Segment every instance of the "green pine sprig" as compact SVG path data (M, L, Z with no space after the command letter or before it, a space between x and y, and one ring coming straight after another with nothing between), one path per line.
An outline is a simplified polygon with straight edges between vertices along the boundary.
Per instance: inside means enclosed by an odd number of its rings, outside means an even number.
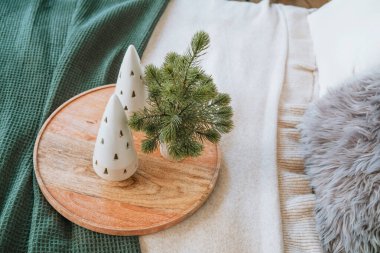
M176 159L199 156L204 148L203 144L205 140L215 143L219 142L222 134L230 132L233 127L232 117L233 113L230 103L230 95L223 93L219 93L213 80L199 65L201 56L205 54L210 42L208 34L200 30L193 37L190 46L183 56L173 52L168 53L161 67L146 65L144 79L149 93L148 100L148 106L133 115L129 122L132 129L145 132L146 138L142 143L142 151L146 153L152 152L158 147L159 143L165 143L171 156Z

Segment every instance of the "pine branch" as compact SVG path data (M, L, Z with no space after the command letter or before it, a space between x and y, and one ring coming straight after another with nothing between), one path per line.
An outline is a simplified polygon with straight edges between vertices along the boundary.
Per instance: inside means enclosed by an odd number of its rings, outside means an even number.
M142 143L142 152L153 152L161 142L167 145L169 154L176 159L200 155L204 147L203 142L208 141L215 143L219 142L222 134L230 131L233 127L232 116L232 109L230 105L230 98L228 94L219 93L211 76L206 74L199 65L199 59L205 54L210 42L206 32L198 32L194 36L186 53L182 55L172 52L168 53L163 64L159 67L152 65L146 66L144 79L149 92L148 101L150 107L136 113L130 118L130 125L133 129L145 132L146 138Z
M185 87L188 85L186 85L188 74L188 72L194 61L199 57L203 55L204 54L200 54L205 51L208 47L210 42L208 34L203 31L201 31L196 33L193 37L191 44L191 48L190 53L191 57L185 72L185 78L184 83L183 81Z

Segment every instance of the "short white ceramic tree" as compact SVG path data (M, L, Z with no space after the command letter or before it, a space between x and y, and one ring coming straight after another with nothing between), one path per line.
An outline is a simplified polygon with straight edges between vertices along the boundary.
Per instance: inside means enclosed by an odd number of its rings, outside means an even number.
M135 149L131 132L128 126L128 121L123 109L123 107L118 98L114 93L109 100L102 118L97 138L93 155L93 167L95 171L101 178L112 181L119 181L127 179L134 174L138 166L138 157Z
M143 70L141 65L139 56L134 46L130 45L127 50L122 63L117 81L115 92L119 98L125 112L128 117L132 116L134 112L143 109L145 104L146 99L146 95L145 88L143 80Z

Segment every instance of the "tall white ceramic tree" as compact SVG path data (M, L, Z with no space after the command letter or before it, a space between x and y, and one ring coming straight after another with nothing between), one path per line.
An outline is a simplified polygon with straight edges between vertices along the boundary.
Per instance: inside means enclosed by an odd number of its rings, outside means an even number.
M146 99L146 94L143 79L143 70L141 65L139 56L134 46L130 45L127 50L122 63L117 81L115 92L119 98L123 106L123 108L127 116L129 117L135 112L139 110L144 108L145 103Z
M102 118L97 138L93 155L93 167L96 173L102 178L112 181L119 181L127 179L134 174L138 166L138 157L135 149L131 132L128 126L128 121L121 104L117 96L114 93L109 100Z

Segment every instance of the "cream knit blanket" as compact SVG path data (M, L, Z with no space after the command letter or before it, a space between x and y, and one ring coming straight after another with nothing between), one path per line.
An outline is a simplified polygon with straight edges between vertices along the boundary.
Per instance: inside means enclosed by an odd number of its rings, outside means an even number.
M157 25L142 59L143 64L153 63L160 64L168 51L183 51L196 31L202 29L209 33L211 38L211 46L202 64L208 73L212 74L219 89L230 94L232 98L235 128L231 133L223 137L221 144L222 156L222 166L220 176L214 191L206 203L191 217L173 227L155 234L139 237L143 253L204 253L266 253L295 252L316 252L318 244L316 234L313 228L313 217L312 213L313 197L303 174L302 160L299 156L299 151L295 148L297 135L294 126L303 110L295 109L295 116L292 109L297 107L299 102L303 102L301 108L305 107L307 100L303 91L293 91L287 87L304 86L307 91L313 83L313 63L306 19L307 10L290 6L270 5L268 1L263 1L259 4L219 0L177 0L171 2ZM284 81L286 79L280 113L280 128L277 127L280 96ZM295 121L287 121L287 117L297 117ZM288 116L284 113L288 107L291 112ZM297 59L301 56L306 57L297 63ZM278 140L277 135L278 130L280 135Z

